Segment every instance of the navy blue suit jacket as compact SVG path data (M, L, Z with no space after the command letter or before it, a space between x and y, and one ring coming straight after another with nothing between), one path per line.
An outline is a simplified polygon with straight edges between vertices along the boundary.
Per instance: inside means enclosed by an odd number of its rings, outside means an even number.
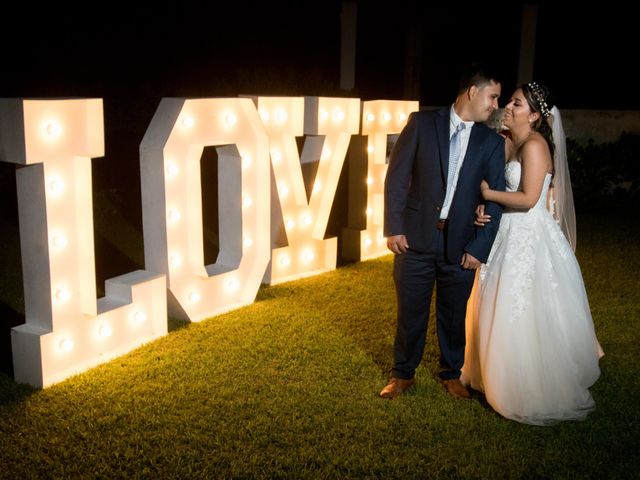
M412 113L392 150L385 182L385 199L384 230L385 236L404 234L411 249L424 252L430 248L446 193L446 180L448 175L450 106L436 111L421 111ZM492 216L492 221L483 227L474 227L474 211L480 200L480 183L484 178L494 190L505 190L504 170L505 166L504 139L486 125L475 123L472 128L466 153L459 175L457 186L448 215L446 242L447 261L451 263L460 263L463 253L468 252L482 262L486 262L499 225L503 207L493 202L486 202L485 212Z

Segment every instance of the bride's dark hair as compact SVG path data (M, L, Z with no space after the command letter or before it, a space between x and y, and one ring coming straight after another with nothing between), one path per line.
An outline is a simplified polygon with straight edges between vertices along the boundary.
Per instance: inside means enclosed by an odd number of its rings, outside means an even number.
M536 112L540 113L540 117L536 121L531 124L532 128L540 133L545 139L549 147L551 154L553 160L555 148L551 126L551 122L549 118L551 115L551 111L554 106L554 98L549 88L544 85L534 82L530 82L520 86L532 112Z

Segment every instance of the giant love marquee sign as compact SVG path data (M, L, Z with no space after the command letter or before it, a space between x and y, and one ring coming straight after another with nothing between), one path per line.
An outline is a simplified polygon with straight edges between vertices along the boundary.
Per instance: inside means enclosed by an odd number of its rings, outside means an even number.
M339 177L353 135L358 135L362 156L355 155L349 181L366 184L366 200L349 199L349 227L343 230L344 256L358 261L387 253L382 228L387 136L399 133L411 112L419 109L418 102L318 97L259 97L231 98L163 98L141 142L140 153L145 270L134 271L105 281L105 296L96 300L91 179L91 158L105 155L102 99L0 99L0 160L20 165L16 172L26 323L11 330L15 380L43 388L167 334L167 313L194 322L252 303L261 283L273 284L336 269L337 239L324 237ZM200 162L204 147L216 147L218 159L219 254L214 264L204 265ZM302 163L317 162L317 172L308 196L302 173ZM304 147L299 153L295 137L305 135Z

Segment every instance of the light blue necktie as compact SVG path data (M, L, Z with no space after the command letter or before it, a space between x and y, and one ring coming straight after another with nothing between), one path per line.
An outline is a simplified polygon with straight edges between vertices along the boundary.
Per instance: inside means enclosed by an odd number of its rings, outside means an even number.
M453 183L454 178L461 151L461 132L465 127L465 122L460 122L450 140L450 145L449 162L447 184L447 197L452 195Z

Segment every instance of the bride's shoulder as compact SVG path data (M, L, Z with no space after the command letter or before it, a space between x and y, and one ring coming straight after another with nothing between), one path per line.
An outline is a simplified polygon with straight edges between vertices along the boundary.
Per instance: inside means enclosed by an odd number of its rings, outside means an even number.
M551 166L552 162L551 155L547 142L541 134L535 132L528 137L523 143L519 152L519 156L523 164L525 164L526 168L532 168L547 171L547 172L551 171Z
M526 139L524 142L524 145L529 144L534 145L542 143L542 144L546 145L546 141L542 134L536 131L533 131Z
M533 155L537 157L538 156L546 156L550 154L547 142L543 136L537 132L533 132L522 144L520 149L522 153L520 154L524 157Z

